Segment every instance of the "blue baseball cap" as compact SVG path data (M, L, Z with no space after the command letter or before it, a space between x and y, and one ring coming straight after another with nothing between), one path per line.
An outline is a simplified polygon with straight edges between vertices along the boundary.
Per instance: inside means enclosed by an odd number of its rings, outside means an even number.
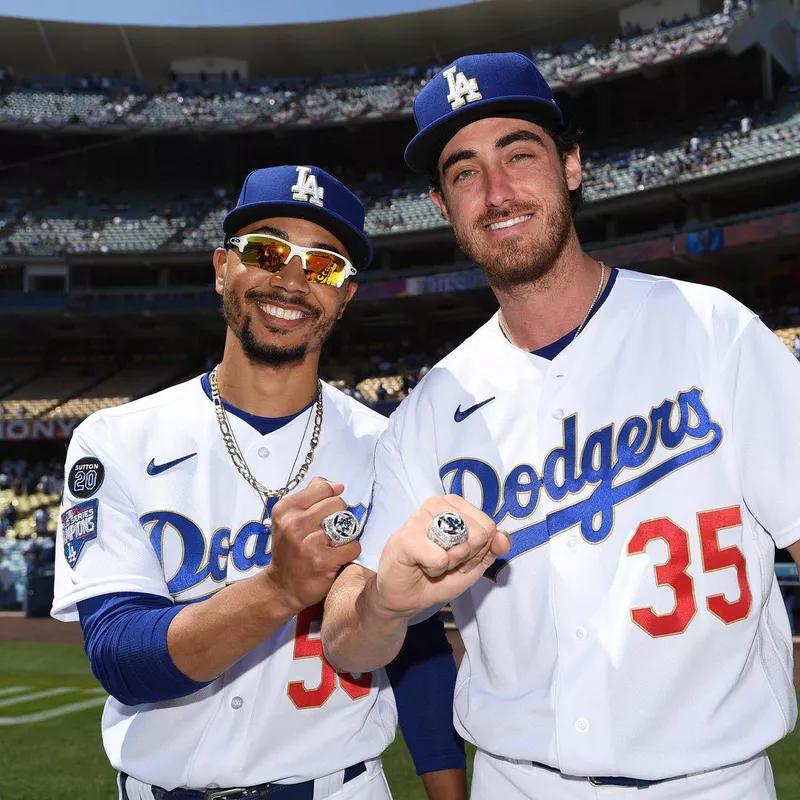
M515 116L535 122L545 128L554 131L564 128L563 117L548 83L530 59L517 52L474 55L459 58L441 71L423 87L414 101L414 117L418 131L405 150L405 161L410 168L419 172L433 171L439 155L449 140L463 127L479 119L494 116Z
M287 216L310 220L329 231L344 244L357 269L361 269L369 264L373 255L372 245L364 232L365 210L359 198L339 181L317 166L275 166L254 170L245 179L236 206L224 217L223 230L226 240L247 225L268 217Z

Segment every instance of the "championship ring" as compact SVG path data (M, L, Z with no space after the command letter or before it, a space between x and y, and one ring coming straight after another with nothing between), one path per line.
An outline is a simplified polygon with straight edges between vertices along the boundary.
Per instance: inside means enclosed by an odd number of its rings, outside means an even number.
M333 546L336 547L343 545L355 539L358 534L358 521L353 513L347 510L343 510L329 515L322 520L322 527Z
M445 511L434 516L428 527L427 534L430 539L445 550L467 541L468 537L467 527L461 516L452 511Z

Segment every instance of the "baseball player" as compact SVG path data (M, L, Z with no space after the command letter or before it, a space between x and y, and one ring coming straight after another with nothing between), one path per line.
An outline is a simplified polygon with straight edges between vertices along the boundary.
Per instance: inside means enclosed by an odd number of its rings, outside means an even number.
M363 231L364 209L357 197L333 177L313 166L287 166L253 171L246 179L236 207L224 220L225 243L212 258L227 327L223 361L209 373L140 400L92 415L73 432L66 467L67 478L58 535L54 617L64 620L80 619L92 668L110 695L102 721L104 747L119 776L120 800L254 800L278 795L283 800L383 800L390 797L379 758L394 736L398 713L384 670L338 673L324 660L320 638L321 603L339 569L358 555L357 535L371 494L374 446L386 420L317 378L320 349L357 289L352 277L370 262L373 250ZM405 664L398 694L425 708L404 714L439 742L419 771L436 771L429 796L448 800L465 797L464 760L451 725L454 676L414 682L414 664ZM429 657L426 664L448 670L449 647Z
M347 567L328 596L322 642L338 669L368 669L391 659L412 616L450 599L466 650L456 685L455 716L458 730L477 747L472 798L765 800L776 796L765 749L792 730L796 719L791 636L773 569L775 546L800 551L800 424L795 405L800 392L800 369L788 351L752 312L718 289L616 269L588 257L577 238L571 214L581 182L580 155L545 80L528 59L516 53L459 58L430 81L414 102L418 132L405 151L408 165L431 175L432 196L468 256L481 265L500 304L499 312L432 370L393 416L377 447L374 497L359 564Z

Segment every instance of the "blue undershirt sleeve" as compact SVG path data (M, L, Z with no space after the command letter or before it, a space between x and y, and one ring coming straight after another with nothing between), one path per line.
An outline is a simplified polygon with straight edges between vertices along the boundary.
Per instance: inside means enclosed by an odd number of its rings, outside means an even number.
M452 649L446 637L444 624L439 615L435 614L424 622L409 626L404 644L395 659L385 668L395 695L400 726L418 774L451 769L466 769L466 762L463 741L453 727L453 705L456 675L456 668Z
M174 604L169 599L144 593L127 592L99 596L82 601L77 604L87 654L93 673L106 691L124 705L136 705L176 699L190 695L207 685L190 679L176 667L169 654L167 646L167 631L172 620L184 606Z

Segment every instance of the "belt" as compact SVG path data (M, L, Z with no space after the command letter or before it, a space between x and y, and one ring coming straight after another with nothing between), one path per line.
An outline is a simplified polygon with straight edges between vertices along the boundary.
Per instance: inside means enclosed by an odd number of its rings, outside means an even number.
M267 800L314 800L314 779L299 783L291 784L268 783L246 788L212 789L196 790L179 788L169 791L157 786L151 787L154 800ZM364 773L367 768L363 761L344 769L343 783L347 783ZM123 791L128 776L122 773L123 798L128 795Z
M613 786L631 788L643 789L672 780L675 780L686 776L677 776L673 778L650 780L617 776L599 777L592 776L584 778L591 784L595 786ZM551 772L562 774L558 769L546 764L532 761L522 763L529 763L534 766L542 768Z
M612 786L642 789L648 788L655 785L663 783L669 780L674 780L673 778L667 779L648 780L626 777L588 777L589 783L595 786Z

